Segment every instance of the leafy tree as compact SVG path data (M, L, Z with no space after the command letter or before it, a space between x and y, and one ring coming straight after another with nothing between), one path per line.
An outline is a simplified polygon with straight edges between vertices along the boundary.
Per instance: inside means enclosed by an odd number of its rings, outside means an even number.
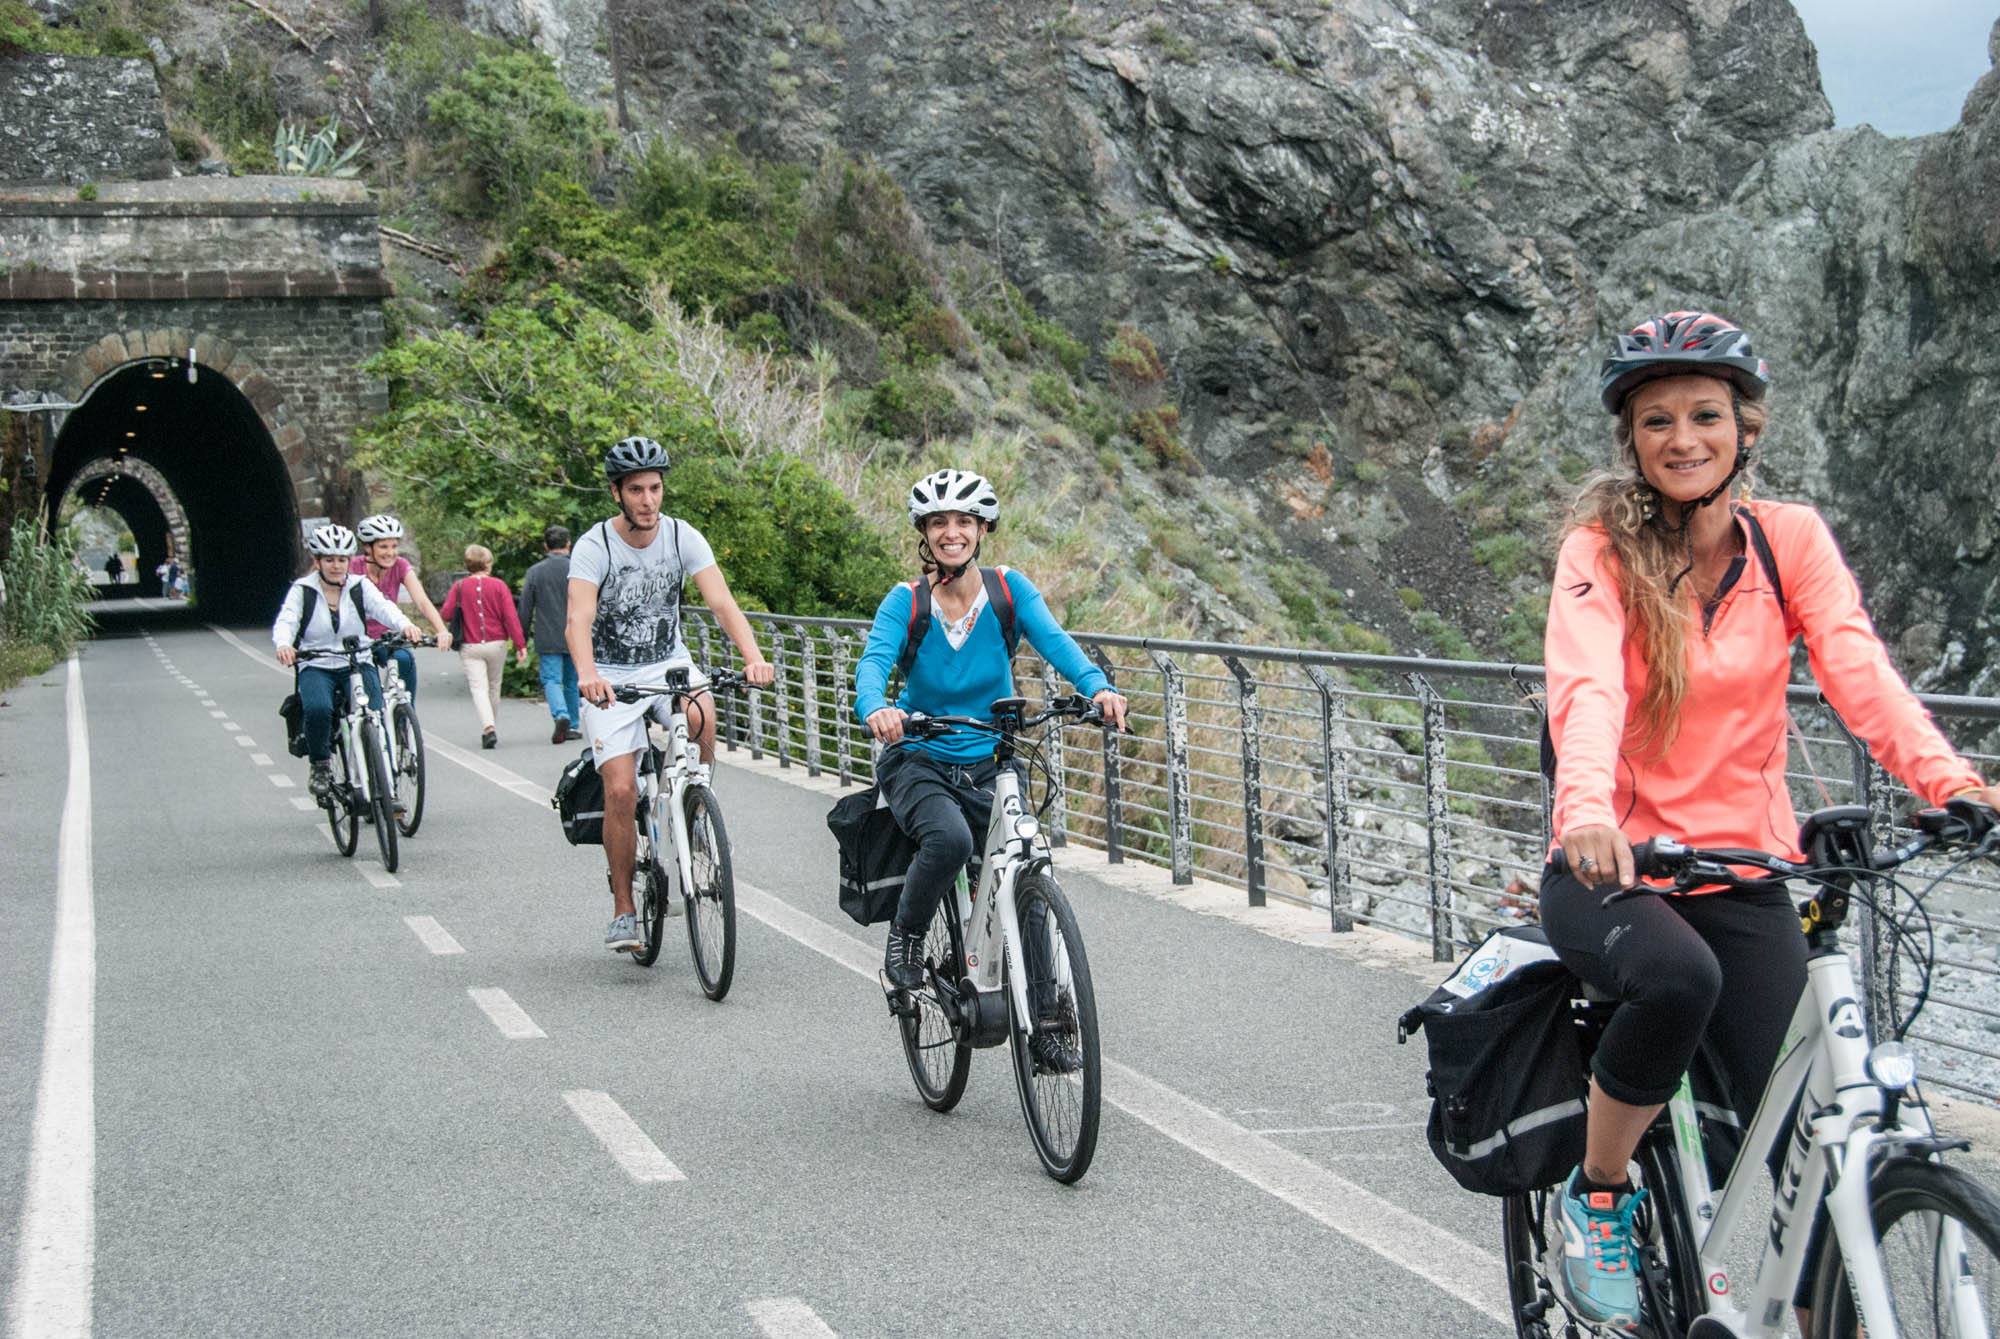
M395 385L392 408L362 434L364 464L394 479L423 539L443 547L474 537L493 548L501 568L516 573L540 554L540 534L553 521L579 532L614 512L600 468L605 448L624 436L642 432L664 443L674 463L666 477L666 508L702 528L734 589L746 603L798 614L866 614L900 572L881 544L839 491L804 460L759 450L718 423L712 404L680 374L668 344L557 288L528 304L495 308L478 334L457 329L405 342L378 356L369 366Z

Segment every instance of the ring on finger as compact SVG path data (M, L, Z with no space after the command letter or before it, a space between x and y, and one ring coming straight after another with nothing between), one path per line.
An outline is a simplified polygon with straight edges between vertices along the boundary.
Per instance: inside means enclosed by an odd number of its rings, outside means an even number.
M1578 864L1578 868L1586 873L1597 868L1597 863L1592 857L1584 856L1579 859Z

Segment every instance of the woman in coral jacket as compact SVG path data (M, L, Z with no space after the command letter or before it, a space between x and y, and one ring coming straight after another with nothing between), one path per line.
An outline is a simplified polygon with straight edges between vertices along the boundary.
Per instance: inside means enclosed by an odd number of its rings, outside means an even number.
M1765 424L1769 372L1744 331L1710 313L1676 312L1651 318L1621 337L1601 368L1601 401L1614 418L1619 467L1585 483L1559 552L1546 637L1550 726L1558 762L1553 824L1574 876L1544 871L1541 919L1562 962L1579 977L1621 1001L1593 1059L1586 1154L1562 1198L1563 1284L1575 1311L1603 1325L1630 1327L1639 1319L1630 1227L1640 1197L1626 1174L1633 1151L1705 1038L1727 1075L1745 1123L1762 1093L1805 981L1806 948L1789 895L1780 887L1600 904L1606 890L1634 883L1632 842L1663 834L1700 846L1758 848L1796 857L1798 824L1785 783L1791 643L1803 636L1815 679L1850 729L1928 805L1969 794L1992 806L2000 799L1945 741L1891 664L1862 606L1859 589L1822 517L1805 505L1752 501L1744 474Z

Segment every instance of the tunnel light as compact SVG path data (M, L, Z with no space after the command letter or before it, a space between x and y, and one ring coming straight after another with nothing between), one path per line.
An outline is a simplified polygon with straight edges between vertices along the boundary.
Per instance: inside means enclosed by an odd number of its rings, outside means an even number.
M136 431L128 431L124 434L127 439L136 438Z
M152 379L159 380L165 380L167 373L161 370L155 370L150 374Z
M144 404L138 404L134 406L134 411L140 413L147 412L148 406Z

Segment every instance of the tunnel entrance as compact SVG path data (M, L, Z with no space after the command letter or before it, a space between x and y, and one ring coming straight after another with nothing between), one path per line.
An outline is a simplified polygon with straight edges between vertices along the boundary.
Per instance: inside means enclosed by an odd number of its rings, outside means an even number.
M197 364L191 381L187 361L154 358L118 367L99 380L64 421L52 447L47 497L51 525L58 521L64 499L74 493L81 503L109 508L123 517L139 546L139 582L127 588L136 593L158 593L156 570L171 549L190 573L202 615L218 621L266 622L298 569L299 525L291 478L261 417L229 377Z

